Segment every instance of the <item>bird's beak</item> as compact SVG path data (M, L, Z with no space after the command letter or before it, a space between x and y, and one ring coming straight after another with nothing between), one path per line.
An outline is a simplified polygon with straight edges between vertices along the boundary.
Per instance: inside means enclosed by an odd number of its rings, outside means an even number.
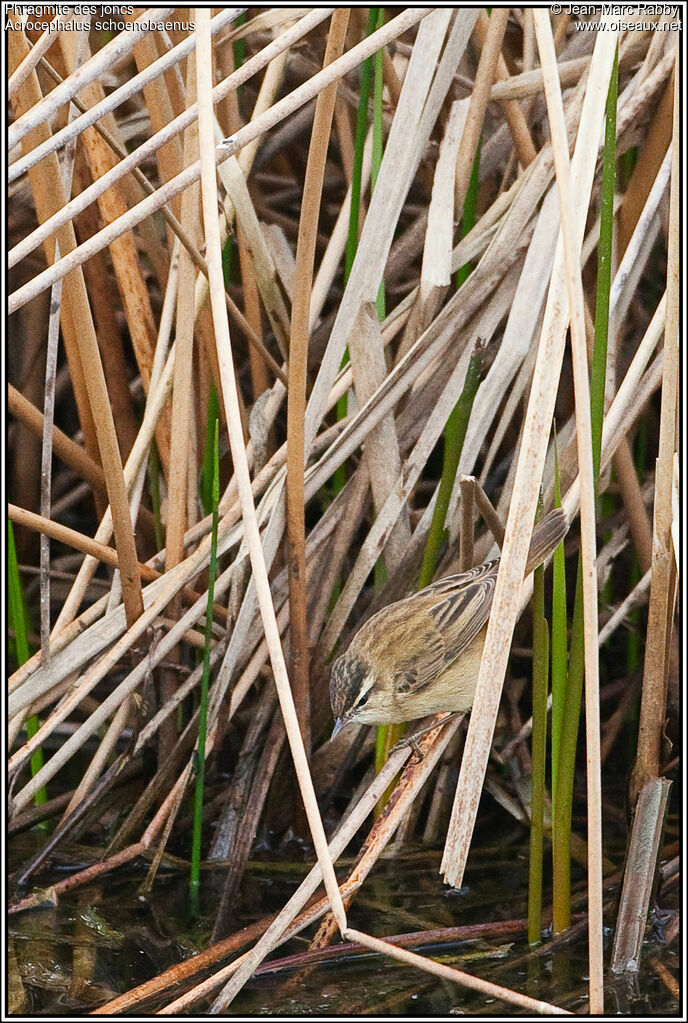
M334 727L331 736L331 741L337 735L347 722L344 718L340 717L335 720Z

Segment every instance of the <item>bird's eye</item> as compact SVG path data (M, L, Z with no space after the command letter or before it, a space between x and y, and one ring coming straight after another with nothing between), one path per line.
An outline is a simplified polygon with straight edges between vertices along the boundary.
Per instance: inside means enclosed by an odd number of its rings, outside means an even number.
M368 694L363 694L358 701L358 702L357 706L360 707L364 706L368 701Z

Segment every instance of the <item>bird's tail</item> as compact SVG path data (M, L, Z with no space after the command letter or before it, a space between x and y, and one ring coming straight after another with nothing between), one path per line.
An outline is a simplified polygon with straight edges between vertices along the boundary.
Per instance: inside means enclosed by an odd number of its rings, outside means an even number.
M567 533L569 526L568 518L562 508L552 510L535 525L532 536L526 569L526 576L540 565L554 550Z

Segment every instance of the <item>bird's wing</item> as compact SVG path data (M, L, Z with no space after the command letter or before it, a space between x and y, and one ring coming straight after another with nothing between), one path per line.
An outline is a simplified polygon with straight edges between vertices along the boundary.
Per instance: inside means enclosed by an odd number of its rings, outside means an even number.
M396 693L405 694L421 691L433 682L445 665L446 648L441 632L436 627L431 616L425 613L422 622L417 622L412 635L407 634L402 642L396 648L394 678Z
M436 593L440 599L430 609L429 614L444 643L444 667L452 662L480 632L489 618L497 575L498 558L465 573L438 581Z
M399 694L419 692L434 682L438 676L478 634L489 616L498 563L497 559L466 572L439 580L413 596L388 607L371 618L361 630L351 645L367 650L374 647L378 657L384 664L393 665L395 689ZM408 628L411 614L413 618L413 628ZM384 630L379 626L384 615Z

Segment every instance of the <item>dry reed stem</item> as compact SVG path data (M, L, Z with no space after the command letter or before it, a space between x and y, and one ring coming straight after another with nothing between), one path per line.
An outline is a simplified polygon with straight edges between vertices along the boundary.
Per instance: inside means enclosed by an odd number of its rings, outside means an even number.
M416 967L439 978L453 982L484 995L489 998L504 1001L526 1011L543 1015L566 1015L571 1013L550 1003L523 995L513 990L473 976L457 969L438 963L431 959L348 927L345 934L345 939L353 942L357 942L365 947L389 956L405 964Z
M148 456L150 445L157 428L160 417L171 392L175 360L175 344L168 350L177 282L177 261L173 259L161 316L149 391L142 423L124 468L124 475L127 491L131 492ZM61 610L53 630L53 637L73 619L77 612L96 567L95 561L87 558L77 574L74 584ZM96 532L95 541L106 543L112 533L112 513L108 506Z
M505 118L510 130L519 162L523 168L527 167L537 155L530 133L526 117L519 103L514 99L503 97L500 101L504 112ZM489 33L492 20L484 11L479 13L475 31L476 36L482 47ZM501 42L494 71L494 77L496 81L509 82L510 76L502 51ZM489 96L492 98L492 88ZM507 14L510 8L506 8Z
M574 203L572 190L564 109L556 68L556 56L549 18L544 10L534 10L533 17L542 66L555 163L566 273L566 292L568 300L572 345L577 447L581 498L580 506L585 678L587 789L588 872L589 1007L591 1013L600 1014L604 1010L602 854L599 682L599 655L598 648L595 491L588 368L583 289L580 256L583 231L575 231L573 213Z
M351 326L349 341L353 380L357 401L361 407L372 397L387 375L383 338L380 329L377 311L373 303L362 303ZM395 485L401 469L401 458L394 413L390 410L368 434L363 453L363 457L371 489L375 511L380 514ZM401 505L386 540L385 563L388 571L394 571L403 556L410 539L407 510Z
M175 353L170 436L171 441L168 477L167 513L165 527L165 568L168 572L184 559L184 538L189 520L189 499L194 487L190 479L192 463L195 459L195 432L192 425L195 421L196 411L193 387L194 330L195 326L194 307L196 272L189 253L182 247L179 257L175 331ZM181 227L196 246L200 241L200 186L196 182L182 194ZM158 738L158 759L161 764L169 757L177 738L176 720L168 716L162 723ZM185 131L182 167L187 166L197 160L199 154L197 122L192 122ZM163 669L160 681L160 698L163 705L172 697L178 683L173 668ZM196 101L195 55L192 51L187 59L185 100L188 105ZM172 617L176 617L179 610L178 599L171 604ZM173 651L172 658L177 661L178 653Z
M256 336L262 339L262 326L259 295L252 261L249 258L245 234L241 228L237 226L237 244L244 302L244 307L246 319ZM265 360L259 352L252 346L249 354L254 402L269 386Z
M87 437L89 416L93 424L112 508L117 546L121 560L124 599L129 623L135 621L143 608L135 545L116 434L94 327L82 273L77 271L67 276L64 285L63 333L66 341L69 332L73 335L72 366L76 382L80 374L74 363L76 358L81 366L84 390L80 400L88 404L89 414L81 419ZM48 167L37 168L31 175L39 220L64 203L65 197L58 165L53 156L53 175L48 176ZM19 107L27 107L41 95L37 77L33 72L17 92ZM60 230L56 241L60 252L68 252L76 247L74 228L70 223ZM10 51L16 61L26 39L17 32L11 31L9 35ZM35 130L41 139L50 131L47 125ZM35 138L32 134L24 139L27 145ZM78 388L75 382L75 394L78 402Z
M472 90L456 163L455 184L455 217L462 215L467 190L487 108L491 88L496 77L498 61L510 11L509 7L500 7L493 12L493 16L487 19L482 11L478 13L474 33L481 43L481 54ZM480 13L487 20L482 37L479 29Z
M143 635L162 610L159 602L154 602L115 645L81 678L78 686L60 703L32 737L10 759L10 770L17 770L61 721L65 719L104 676ZM43 784L55 775L83 744L141 683L150 667L148 660L140 660L130 673L112 691L64 743L54 755L14 798L14 811L18 812ZM205 612L208 599L204 594L178 620L157 646L152 662L157 663L173 649L190 626L194 625ZM229 584L229 569L216 580L216 593L219 598ZM18 695L19 705L27 697L23 689ZM164 606L169 602L169 595L164 594ZM37 697L29 693L29 704ZM44 672L49 676L50 668Z
M309 335L310 303L317 231L327 154L338 83L334 83L319 94L316 104L302 196L292 300L287 417L287 515L290 627L290 654L294 700L305 748L309 756L311 747L309 659L307 612L305 537L305 491L304 486L306 385ZM343 8L333 14L328 34L323 66L327 66L343 52L350 12Z
M382 811L376 819L363 844L355 863L346 881L362 883L370 873L406 816L414 805L417 798L452 738L458 730L462 717L450 718L437 720L438 715L432 720L436 726L428 731L419 744L423 758L407 764ZM336 923L331 913L323 921L310 944L310 948L320 948L331 943L336 933ZM347 909L353 899L353 895L346 903Z
M322 881L320 866L316 864L249 954L241 962L237 961L225 968L217 978L220 982L235 974L229 994L232 998L234 989L238 991L250 977L255 969L272 950L306 926L309 921L301 923L301 918L295 919ZM406 749L393 752L380 772L367 787L352 811L340 825L330 843L329 849L333 861L337 860L374 808L383 793L408 758L410 751ZM182 1006L174 1002L160 1014L172 1013ZM216 978L211 978L213 988L217 988ZM348 894L346 886L342 884L342 894Z
M668 779L654 777L645 783L638 798L631 832L629 836L626 861L624 867L624 879L616 925L611 964L613 973L635 972L639 970L642 947L657 867L657 861L660 854L665 817L671 784Z
M442 139L435 170L428 212L421 269L421 280L415 294L415 301L396 355L396 360L399 361L432 320L451 281L452 245L454 229L454 187L456 160L466 121L468 100L453 102Z
M333 81L346 75L374 52L408 30L433 12L426 9L410 9L405 11L292 92L237 132L233 138L215 152L215 163L224 162L311 100ZM36 277L26 286L17 290L8 300L8 311L13 312L93 255L125 231L130 230L186 189L200 178L200 164L196 163L159 188L155 194L144 199L114 224L104 228L88 242L78 247ZM144 157L145 143L133 155L132 165L138 164ZM130 168L124 160L117 167L119 174L127 173ZM109 174L99 182L102 188L107 178L107 186L113 183ZM235 75L249 66L249 61ZM316 14L325 16L321 9ZM67 220L73 215L70 210Z
M149 384L153 355L155 328L150 299L139 262L135 239L132 232L126 232L111 245L109 251L137 363L146 390ZM96 131L90 128L80 136L93 181L100 178L117 163L116 155ZM111 188L99 198L99 210L104 223L110 223L126 212L127 206L120 189ZM76 44L79 40L88 38L84 32L62 34L60 41L67 69L71 74L75 74L77 57ZM101 83L91 83L80 95L81 103L93 105L105 94ZM111 115L107 121L107 128L118 143L118 128Z
M491 742L514 624L520 605L519 596L535 512L551 423L556 389L553 384L560 374L568 316L567 304L562 294L564 287L563 247L558 244L518 460L503 549L473 707L441 870L447 883L458 888L463 876ZM596 39L572 167L572 185L578 198L580 212L576 227L581 241L598 150L600 130L616 41L612 34L601 32Z
M345 198L342 204L334 227L331 232L328 244L317 271L311 293L311 311L309 327L312 333L320 317L345 250L349 223L351 199L351 185L349 184ZM361 175L361 196L365 194L370 179L372 156L372 126L365 139Z
M491 101L519 100L539 95L543 90L543 77L541 68L533 68L497 81L492 86L489 97ZM589 55L559 62L557 69L560 83L562 87L570 87L576 85L588 67L590 62Z
M79 476L90 484L94 489L106 494L104 474L100 465L93 461L83 447L75 442L57 426L52 426L52 452ZM7 388L7 407L9 412L38 437L43 437L44 414L38 409L19 391L9 382Z
M198 9L196 34L198 67L197 72L199 100L199 132L201 159L203 212L210 283L210 294L222 384L222 392L246 535L253 571L253 576L278 694L299 784L328 895L341 927L346 927L346 919L319 811L292 697L271 596L270 588L256 516L241 427L230 341L224 305L217 291L223 282L219 232L216 213L217 199L212 101L212 53L208 10Z
M194 314L195 270L187 252L182 248L179 259L177 298L175 326L175 351L172 404L171 434L174 439L170 454L170 470L168 482L168 505L166 527L166 569L170 570L184 558L184 539L187 521L187 480L191 422L195 412L193 405L192 374L194 331ZM196 184L185 191L182 197L182 225L185 231L191 234L195 243L200 240L199 217L200 187ZM198 156L198 126L194 122L186 131L184 141L184 166L194 162ZM186 87L187 100L191 103L195 102L195 63L193 54L189 56Z
M109 67L118 62L129 54L136 43L149 33L155 30L156 22L167 20L174 11L173 6L148 10L135 21L130 32L121 32L95 54L59 88L52 91L29 109L8 128L8 148L12 148L42 123L47 123L59 108L80 92L87 84L102 77Z
M71 200L66 208L56 213L50 221L42 224L14 248L10 257L13 263L24 257L46 238L53 234L61 224L68 221L122 177L167 146L170 140L175 140L175 145L180 146L176 136L197 118L197 105L195 104L160 129L99 181L95 182L80 195ZM249 79L297 41L328 16L328 10L319 9L312 12L249 60L215 88L214 99L219 101ZM161 175L162 180L171 180L176 175ZM156 114L157 104L152 103L152 114ZM97 116L97 112L89 115Z
M634 801L646 782L659 776L661 739L665 714L668 668L668 648L672 625L676 575L676 563L672 554L672 503L674 451L676 447L676 433L679 369L679 157L680 148L679 91L676 87L674 101L667 272L665 350L661 401L659 447L656 465L651 586L637 754L631 781L631 797ZM679 48L675 45L675 83L679 82Z
M623 202L618 215L618 248L622 256L642 212L665 155L671 144L673 107L673 77L666 85L648 131L647 135L624 193Z
M134 96L139 89L142 91L153 135L161 132L175 118L165 75L157 75L157 69L165 65L165 58L158 55L158 50L154 37L146 36L134 47L133 54L139 74L135 76L117 90L101 101L104 105L98 109L109 110L114 102L129 95ZM177 137L173 137L155 153L159 179L163 181L170 181L183 167L183 141ZM181 212L181 202L177 196L171 206L177 217ZM85 124L97 115L85 112ZM184 48L187 52L192 37L187 37ZM168 251L171 246L171 235L167 231ZM131 83L135 83L133 92Z
M475 478L468 476L459 476L461 499L461 515L460 544L459 549L460 553L459 572L465 572L473 567L474 555L474 527L475 505Z
M636 585L615 611L599 632L599 641L600 647L618 627L628 621L629 614L636 608L645 603L649 592L651 579L651 570L648 569Z
M40 513L45 518L50 517L52 462L52 446L54 422L55 390L62 289L61 285L55 285L51 290L50 311L46 344L43 427L42 436ZM50 544L48 535L41 533L39 562L40 568L40 640L41 656L43 663L48 663L50 655L49 647L50 631ZM71 160L69 170L73 169L73 152ZM59 248L56 244L56 256L59 252Z
M56 15L49 26L36 41L19 65L10 76L7 83L7 99L11 99L16 91L38 64L44 55L56 41L57 36L62 32L62 26L73 19L73 14L67 10Z
M652 556L652 530L643 499L629 440L625 437L620 441L613 458L614 469L622 496L640 568L643 574L650 569Z

